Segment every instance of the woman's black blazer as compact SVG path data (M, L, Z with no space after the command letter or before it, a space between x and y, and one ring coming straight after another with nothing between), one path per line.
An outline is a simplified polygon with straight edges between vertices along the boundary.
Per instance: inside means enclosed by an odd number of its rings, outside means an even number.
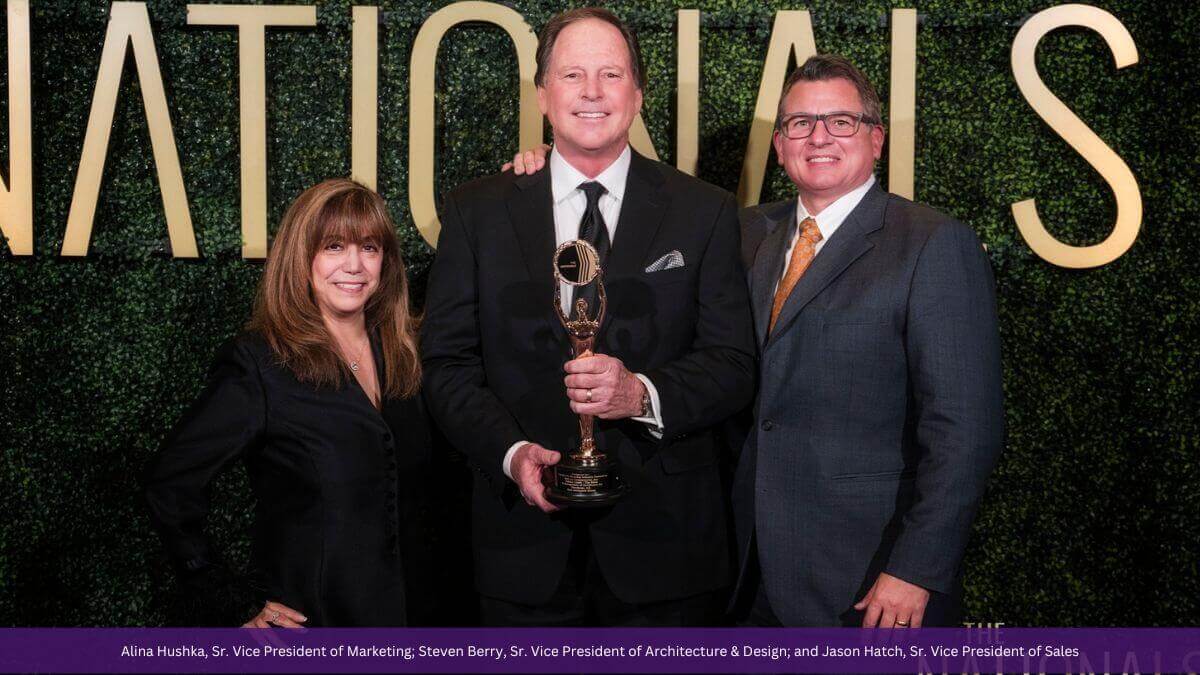
M219 350L205 390L165 440L146 477L150 512L171 556L185 574L203 574L220 560L204 533L211 481L222 469L239 457L245 461L256 500L250 578L259 595L246 601L276 600L301 612L308 617L307 626L405 625L406 600L402 558L405 508L398 490L405 472L427 463L430 445L429 430L419 396L405 400L386 400L380 413L349 373L340 387L319 388L298 381L290 370L281 366L262 337L249 332L231 340ZM377 342L372 342L377 364L383 364Z

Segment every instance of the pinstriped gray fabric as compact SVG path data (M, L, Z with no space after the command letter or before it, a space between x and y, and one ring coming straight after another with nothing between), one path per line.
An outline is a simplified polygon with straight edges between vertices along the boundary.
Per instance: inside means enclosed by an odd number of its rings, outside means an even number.
M853 608L883 571L933 591L925 615L925 625L954 625L960 612L960 567L975 511L1003 441L1003 416L995 294L989 262L972 230L937 212L873 188L815 258L786 301L773 331L767 332L772 295L794 218L794 204L765 205L743 214L749 227L751 292L760 348L760 383L754 423L741 456L734 484L734 506L740 558L745 571L754 548L770 608L788 626L855 625L862 617Z

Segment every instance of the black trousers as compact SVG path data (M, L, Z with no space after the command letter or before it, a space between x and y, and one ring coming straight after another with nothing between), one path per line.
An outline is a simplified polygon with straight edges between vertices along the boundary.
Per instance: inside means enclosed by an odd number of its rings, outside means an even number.
M616 597L604 579L595 558L586 525L575 529L565 572L552 598L544 605L526 605L486 596L480 598L481 619L483 626L529 627L600 626L635 627L706 626L717 625L720 615L718 593L705 593L684 598L652 603L627 603Z
M752 541L740 595L735 601L733 613L737 625L743 627L782 627L782 624L771 607L766 593L757 551L756 536Z
M738 624L745 627L782 627L782 623L777 617L771 607L760 577L756 583L757 587L754 591L754 598L747 617Z

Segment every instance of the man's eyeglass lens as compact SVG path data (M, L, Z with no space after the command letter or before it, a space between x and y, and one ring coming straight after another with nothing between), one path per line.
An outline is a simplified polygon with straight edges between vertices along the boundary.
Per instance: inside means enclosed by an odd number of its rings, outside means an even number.
M798 114L785 118L783 124L783 132L786 137L794 139L805 138L812 134L818 122L823 122L829 134L836 137L845 137L854 135L859 130L862 114L838 113L823 115L812 115Z

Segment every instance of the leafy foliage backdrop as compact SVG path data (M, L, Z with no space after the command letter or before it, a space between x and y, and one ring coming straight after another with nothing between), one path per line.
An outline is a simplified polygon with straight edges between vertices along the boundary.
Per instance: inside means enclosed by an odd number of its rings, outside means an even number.
M1112 0L1097 3L1120 18L1136 40L1141 62L1118 72L1101 37L1086 30L1055 30L1040 44L1038 68L1050 88L1124 158L1138 178L1146 209L1141 234L1128 254L1097 270L1073 271L1046 264L1023 243L1008 205L1033 196L1052 232L1067 243L1090 244L1107 237L1115 210L1104 181L1036 116L1019 94L1009 67L1010 45L1024 18L1055 3L1044 0L921 0L918 39L916 197L972 225L987 244L998 282L1009 440L977 521L966 563L968 617L1017 625L1196 625L1200 610L1200 351L1200 242L1197 156L1200 151L1200 65L1194 28L1200 18L1197 3ZM145 512L137 480L163 435L198 391L213 350L245 322L262 264L240 259L237 38L234 30L188 27L183 0L148 2L201 259L172 260L139 87L130 59L126 64L89 257L59 257L109 10L101 0L37 0L32 9L36 256L17 258L0 250L0 625L154 625L187 620L173 612L170 572ZM809 8L819 49L844 53L863 66L887 101L891 8L908 2L701 0L682 6L702 9L700 177L735 191L775 10ZM321 2L317 28L267 32L270 222L307 186L350 171L350 0ZM437 69L437 191L492 171L517 149L517 71L512 46L500 28L479 24L457 26L442 43ZM416 232L407 205L407 123L410 51L420 26L443 2L380 0L379 189L391 205L419 300L433 253ZM662 159L674 159L675 1L611 3L642 37L649 79L643 114ZM211 529L233 561L244 561L250 500L242 471L229 472L216 487ZM440 494L430 507L444 541L466 540L461 475L449 461ZM508 1L536 29L566 4L544 0ZM787 178L776 166L768 176L763 200L790 195ZM440 584L470 586L469 570L443 569Z

